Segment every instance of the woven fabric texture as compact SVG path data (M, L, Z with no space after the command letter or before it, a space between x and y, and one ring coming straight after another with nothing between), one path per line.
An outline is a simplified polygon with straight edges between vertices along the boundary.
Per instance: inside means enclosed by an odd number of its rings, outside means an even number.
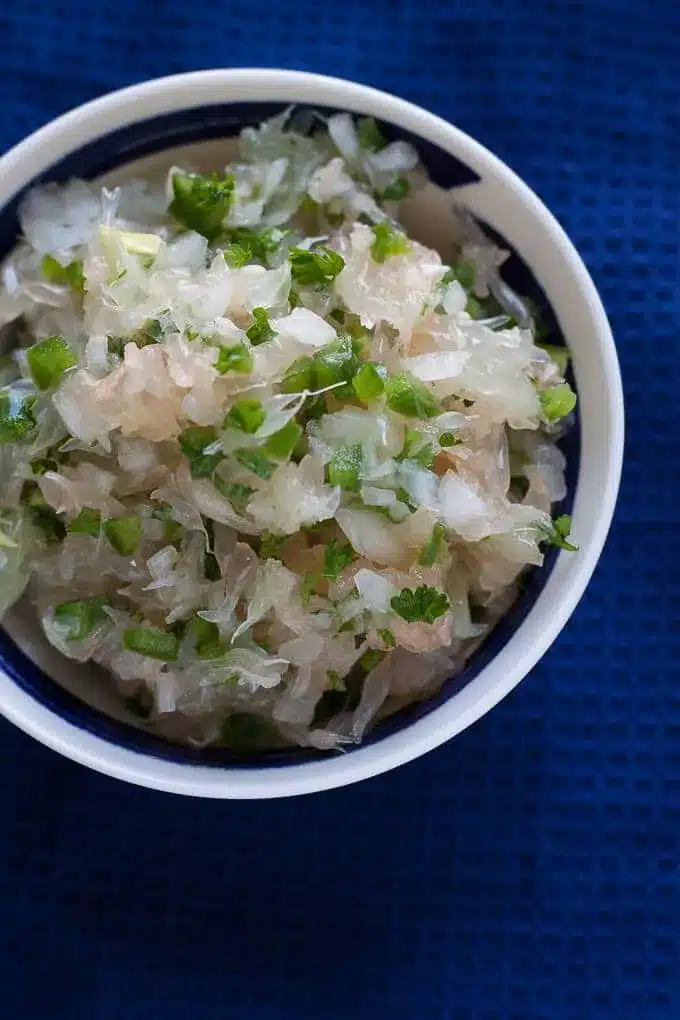
M201 6L163 0L26 0L0 9L0 148L6 148L54 116L109 89L166 73L212 66L286 66L341 75L393 91L450 119L491 147L533 186L565 225L593 274L611 317L622 362L629 418L623 489L612 534L597 574L571 622L546 658L506 701L471 730L417 763L357 787L297 801L254 803L195 802L125 786L69 763L0 721L0 958L1 1016L18 1020L369 1020L676 1020L680 1015L680 528L680 448L677 419L680 390L680 7L676 0L478 0L468 4L431 0L349 0L333 5L306 0L264 7L238 0Z

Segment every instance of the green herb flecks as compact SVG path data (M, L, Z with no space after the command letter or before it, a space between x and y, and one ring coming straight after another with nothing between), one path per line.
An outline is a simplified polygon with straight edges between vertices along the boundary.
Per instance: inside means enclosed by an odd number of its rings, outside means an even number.
M224 251L228 264L235 268L251 263L268 264L269 256L278 250L287 232L275 227L258 231L245 227L229 229L222 240L227 242Z
M0 390L0 444L14 443L29 439L37 426L32 410L36 400L35 395L25 395L10 387Z
M279 430L268 437L264 445L265 452L270 456L278 460L286 460L290 457L301 438L303 434L303 428L296 422L293 419Z
M376 121L372 116L359 119L357 127L357 135L359 143L362 148L372 152L380 151L387 145L387 141Z
M197 478L210 477L218 463L224 458L224 453L220 450L214 453L206 454L203 451L217 440L217 430L212 426L190 426L182 431L178 438L181 451L188 459L192 476Z
M422 467L429 469L433 467L437 452L434 446L422 431L408 426L405 431L404 443L401 451L397 458L398 461L409 460L413 461Z
M420 552L418 561L421 566L431 567L446 548L446 533L444 527L439 523L434 525L432 535Z
M238 430L248 434L254 434L265 421L266 413L260 400L256 398L241 398L232 405L224 420L224 426Z
M410 185L408 180L402 177L398 177L381 192L377 196L380 201L401 201L409 195L410 191Z
M328 247L318 246L311 250L295 247L290 249L289 256L293 280L300 286L326 286L332 283L344 267L344 259L336 252Z
M150 658L167 662L176 661L179 651L179 637L172 632L149 626L129 628L123 631L122 643L124 648Z
M95 538L99 536L101 527L101 512L97 509L85 507L66 525L66 529L69 534L84 534Z
M251 448L240 448L235 450L233 456L241 465L263 479L268 480L276 469L277 465L269 460L260 450Z
M456 437L452 432L442 432L439 437L440 446L443 448L448 448L460 444L461 440Z
M104 533L112 547L120 556L129 557L134 555L138 548L142 537L142 521L137 515L126 515L108 520L103 525Z
M83 640L97 627L106 622L108 618L104 608L106 600L100 597L90 598L91 599L76 600L56 605L53 611L55 621L67 631L66 636L69 641Z
M227 647L221 639L217 625L213 622L207 621L197 615L192 622L192 626L195 637L195 651L198 658L204 660L217 659L226 653Z
M380 363L370 362L364 362L351 380L355 393L362 402L367 403L382 395L384 391L388 373L386 367Z
M264 560L269 558L280 559L282 546L285 540L285 536L279 536L267 531L261 534L259 550L259 557Z
M322 575L326 579L333 580L337 579L344 569L351 563L354 558L354 550L350 543L343 543L335 539L331 539L325 548Z
M254 494L255 490L249 486L241 483L235 483L222 479L217 472L213 477L213 483L218 491L230 501L236 510L240 511L244 510L250 498Z
M41 261L40 268L42 274L47 281L56 285L69 287L75 292L81 295L85 294L85 282L82 260L74 260L64 265L51 255L47 253Z
M339 447L326 467L329 485L337 485L348 491L359 491L360 485L359 473L363 457L362 444L353 444Z
M28 366L35 384L42 390L50 389L58 385L65 371L73 366L78 362L76 356L67 343L60 336L51 336L29 348L26 354Z
M413 590L406 588L391 599L390 604L393 611L407 622L420 622L433 623L447 612L450 607L450 601L445 592L428 585L423 585Z
M389 258L407 254L412 248L406 235L383 221L373 225L374 240L371 246L371 254L375 262L383 263Z
M427 385L410 374L405 372L389 378L386 384L386 393L388 406L394 411L407 417L425 419L434 417L442 412L442 407L435 395Z
M396 640L392 631L387 628L382 628L377 631L378 635L383 642L387 649L396 647Z
M221 176L216 173L203 175L195 174L175 173L172 178L173 199L169 208L170 213L185 227L203 235L209 240L214 239L220 232L232 202L234 186L234 178L229 175Z
M313 357L305 356L299 358L289 366L280 385L283 393L299 393L305 390L318 390L334 386L333 394L339 399L346 399L354 396L352 381L361 366L357 348L360 344L348 336L343 336L319 349Z
M327 681L326 686L326 690L340 692L345 692L347 689L343 678L336 670L328 669L326 675Z
M225 374L231 371L247 373L253 370L253 356L246 344L242 342L228 347L224 346L220 346L217 360L214 367L221 374Z
M359 664L366 673L370 672L381 662L385 655L385 653L378 649L371 648L364 653L359 660Z
M271 325L265 309L261 307L255 307L252 313L254 319L253 323L246 332L248 338L254 346L256 346L273 339L277 334Z
M573 552L578 551L578 547L569 541L571 530L571 516L567 515L561 515L551 522L553 523L548 526L540 524L537 526L540 536L540 541L548 543L564 550Z
M548 422L552 424L564 418L574 410L577 402L577 397L568 383L564 382L539 393L539 401L543 415Z

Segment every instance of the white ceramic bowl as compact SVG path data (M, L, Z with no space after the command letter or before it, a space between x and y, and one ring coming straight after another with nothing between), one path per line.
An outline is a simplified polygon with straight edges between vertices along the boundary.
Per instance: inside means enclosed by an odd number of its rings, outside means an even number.
M532 577L521 600L459 677L445 686L439 698L380 725L364 745L343 755L308 755L302 751L252 763L181 749L137 731L87 671L77 670L47 646L29 617L15 612L0 637L0 710L14 723L60 753L111 776L153 788L189 795L220 798L263 798L294 795L336 787L387 771L436 747L479 719L519 683L557 636L582 595L600 555L613 512L619 482L623 442L623 400L615 348L602 304L584 265L560 226L531 190L512 171L472 138L432 114L390 95L354 83L300 72L250 69L197 72L160 79L115 92L66 114L36 132L0 159L0 256L4 256L17 239L16 199L34 181L83 176L114 180L152 165L172 163L171 150L190 146L192 161L217 166L241 125L259 121L287 104L348 110L386 122L392 135L409 137L416 143L436 184L456 187L456 198L498 233L512 252L519 286L542 289L570 349L579 397L580 426L569 440L573 529L581 551L553 556ZM425 241L440 247L450 240L449 197L435 186L416 198L408 216L408 228Z

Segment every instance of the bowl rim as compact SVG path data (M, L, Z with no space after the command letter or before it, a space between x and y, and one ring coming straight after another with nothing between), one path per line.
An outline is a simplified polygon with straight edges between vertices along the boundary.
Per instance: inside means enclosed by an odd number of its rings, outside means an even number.
M187 795L215 798L252 799L292 796L334 788L380 774L434 749L481 718L517 685L552 644L579 601L597 564L609 529L618 492L623 455L624 415L621 377L612 335L599 295L581 259L559 223L521 178L483 145L443 119L399 97L358 83L303 71L249 68L196 71L158 78L112 92L77 107L40 128L0 157L0 208L12 200L35 175L79 147L118 128L167 113L213 104L273 101L333 106L388 121L432 142L467 162L483 177L502 183L524 209L536 218L571 274L571 281L589 316L605 381L605 423L610 435L602 478L596 520L582 545L576 563L566 567L563 553L534 606L496 658L487 663L467 686L433 711L397 732L343 756L282 766L233 769L166 761L118 746L61 718L20 688L0 668L0 711L8 720L59 753L104 774L150 788ZM531 626L537 607L551 596L554 600L542 627Z

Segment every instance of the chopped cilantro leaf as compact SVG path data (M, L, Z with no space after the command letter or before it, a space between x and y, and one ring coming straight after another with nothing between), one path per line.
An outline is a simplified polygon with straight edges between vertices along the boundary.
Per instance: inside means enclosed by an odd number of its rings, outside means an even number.
M232 405L224 420L224 426L236 429L245 433L252 434L256 432L265 421L266 413L260 400L256 398L241 398Z
M385 366L379 363L365 362L358 370L353 378L352 383L356 395L365 403L378 397L384 392L387 375L387 370Z
M195 638L195 650L198 658L204 660L215 659L225 654L226 648L220 638L218 626L213 622L207 621L197 615L192 622L192 627Z
M241 268L253 260L252 253L249 248L237 243L233 243L227 245L223 250L223 256L229 267L234 269Z
M358 491L360 487L359 472L363 457L362 444L340 446L327 465L328 480L330 485L337 485L348 491Z
M175 545L181 542L184 537L184 530L182 525L178 522L172 519L164 521L163 535L164 541L168 544Z
M181 432L178 439L181 450L189 458L200 455L207 446L216 440L217 435L216 430L213 426L190 426Z
M46 390L55 387L60 381L65 371L77 363L77 358L67 343L60 336L51 336L30 347L26 353L27 362L33 379L39 389Z
M398 177L381 192L378 197L383 201L400 201L410 194L410 185L407 179L402 177Z
M355 347L355 341L345 335L319 349L312 358L312 383L314 389L321 389L342 382L348 385L346 394L345 387L340 387L334 391L336 397L344 395L349 396L354 396L350 383L360 366L360 362Z
M142 535L142 523L140 517L133 515L128 515L108 520L103 525L104 533L114 550L122 556L129 557L134 555L140 543Z
M577 398L569 383L565 382L539 393L539 400L542 412L546 420L550 423L557 422L573 411L577 402Z
M265 530L261 536L259 552L259 558L264 559L272 558L275 559L280 559L282 546L285 539L284 536L279 536Z
M168 210L184 227L204 235L209 240L214 239L221 231L223 222L229 210L233 196L234 178L229 175L222 177L215 173L205 175L177 173L172 176L173 199Z
M571 530L571 517L568 515L561 515L554 520L551 526L538 525L538 529L541 535L541 540L549 543L559 548L573 552L578 551L578 547L569 541Z
M270 478L274 471L277 465L268 460L259 450L251 448L240 448L234 451L234 457L241 465L254 473L259 477L266 480Z
M429 567L433 565L442 551L446 546L446 533L444 527L439 523L434 525L433 531L431 537L420 552L418 561L421 566Z
M85 291L85 283L82 260L74 260L64 266L50 254L46 254L41 261L40 268L42 274L48 282L61 286L68 286L75 292L82 295Z
M430 388L426 384L405 372L389 378L386 384L387 403L390 409L405 416L423 419L434 417L442 411L441 405Z
M230 501L236 509L240 510L244 509L255 490L249 486L239 483L230 482L223 479L216 473L213 477L213 483L218 491Z
M19 442L29 437L34 430L36 425L32 410L36 398L32 396L24 396L9 388L0 390L0 444Z
M179 638L174 633L153 627L136 627L124 629L122 642L125 649L136 652L147 657L162 661L174 661L178 658L179 646Z
M396 641L393 632L387 628L377 630L378 635L388 649L396 647Z
M335 670L329 669L326 674L327 679L326 690L343 692L347 689L343 679L339 673Z
M416 511L417 507L413 502L410 493L404 488L400 486L396 489L395 494L397 498L401 503L405 504L412 514Z
M408 426L405 431L405 437L403 446L401 451L397 458L398 462L406 459L414 461L420 466L428 469L432 468L437 452L433 444L429 442L427 436L420 430Z
M204 449L216 440L218 431L212 426L190 426L182 431L179 435L178 440L181 451L189 461L192 476L198 478L211 476L216 466L224 457L222 450L211 454L203 454Z
M104 610L105 599L100 597L71 601L55 606L53 612L55 621L68 629L67 640L72 641L84 639L98 626L105 622L108 618Z
M363 654L359 660L360 666L368 673L373 669L381 662L385 655L386 654L378 649L370 648Z
M97 509L85 507L66 525L66 529L69 534L85 534L95 538L99 536L101 527L101 512Z
M279 430L268 437L264 445L264 449L268 455L279 460L284 460L288 459L297 445L303 434L303 428L293 420L291 420Z
M47 544L54 544L63 540L66 534L66 528L61 518L46 502L38 486L34 483L26 483L21 495L21 502L27 509L27 514L32 524L40 534L40 538Z
M336 251L324 246L319 246L311 250L294 247L290 249L289 254L291 265L292 276L296 283L302 286L320 286L329 285L337 277L344 267L344 259Z
M379 151L387 145L387 141L379 127L376 121L373 117L366 117L360 119L357 126L357 135L359 143L361 147L370 151Z
M474 286L476 276L474 265L468 261L463 260L455 264L453 271L453 275L467 292L471 291Z
M40 533L41 538L46 544L51 545L63 540L66 534L66 529L63 522L55 511L47 505L42 506L34 506L30 507L29 512L31 522Z
M328 579L335 580L352 561L354 557L354 551L350 543L342 543L334 539L331 539L325 549L322 573L323 577Z
M233 346L228 347L220 346L218 357L214 367L221 374L225 374L230 371L242 372L246 373L252 371L253 365L253 358L251 353L246 344L241 342Z
M428 585L423 585L413 590L406 588L391 599L390 604L394 612L407 622L420 622L433 623L448 611L450 604L448 596L442 591Z
M251 343L256 346L272 339L277 335L276 331L271 327L266 310L261 307L255 307L252 312L254 321L246 332L246 334Z
M441 447L446 448L461 444L461 441L452 432L444 432L439 435L439 440Z
M309 390L313 388L313 359L309 356L302 356L292 363L286 371L282 380L280 388L283 393L300 393L305 390Z
M239 227L228 231L226 237L229 243L225 249L225 256L229 264L235 268L251 262L258 262L262 264L267 264L269 255L276 251L280 246L283 239L286 235L286 231L273 227L258 231L245 227ZM230 261L227 252L238 252L238 262L235 264Z
M344 398L353 396L352 381L361 365L356 348L358 343L349 336L342 336L321 348L312 357L306 356L299 358L289 366L280 385L283 393L297 393L307 390L321 389L343 383L334 392L335 397Z
M40 458L36 458L30 461L29 464L32 474L37 477L45 474L49 471L58 472L59 466L58 462L54 459L49 457L42 457Z
M389 258L407 254L410 250L410 244L405 234L395 229L386 222L382 221L373 226L374 240L371 246L371 253L375 262L383 263Z

